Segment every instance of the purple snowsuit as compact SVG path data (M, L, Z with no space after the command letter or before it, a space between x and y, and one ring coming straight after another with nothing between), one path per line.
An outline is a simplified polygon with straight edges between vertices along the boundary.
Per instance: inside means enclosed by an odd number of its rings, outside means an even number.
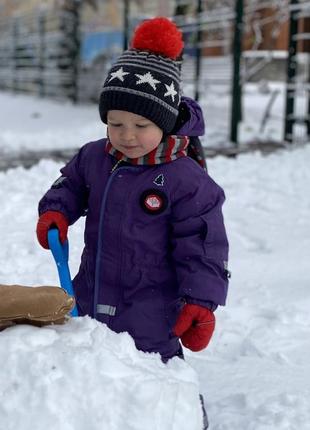
M111 173L116 160L105 152L106 139L84 145L76 156L62 169L62 179L56 182L40 201L39 214L49 210L61 211L72 225L81 216L86 215L85 243L79 271L73 282L79 314L95 317L116 332L126 331L134 338L137 348L149 352L159 352L165 360L180 352L179 339L173 335L172 329L182 305L186 302L210 306L225 304L228 283L226 265L228 254L228 246L221 209L224 198L223 191L196 162L187 156L168 163L151 166L122 165ZM159 196L163 204L159 211L149 211L145 204L145 198L152 195Z

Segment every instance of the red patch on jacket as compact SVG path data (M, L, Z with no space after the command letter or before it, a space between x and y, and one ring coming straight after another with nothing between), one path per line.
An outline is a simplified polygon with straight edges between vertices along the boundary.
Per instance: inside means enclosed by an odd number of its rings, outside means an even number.
M156 189L151 189L143 192L140 198L140 204L142 208L146 213L151 214L157 214L161 213L167 208L168 204L168 200L166 194L161 191L155 190Z

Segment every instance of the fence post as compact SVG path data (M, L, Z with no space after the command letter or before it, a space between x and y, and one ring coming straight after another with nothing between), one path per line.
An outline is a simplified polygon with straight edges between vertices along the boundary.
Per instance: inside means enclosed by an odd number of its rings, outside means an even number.
M308 140L310 137L310 91L309 93L310 85L310 68L309 66L308 69L308 104L307 121L307 130ZM310 54L308 52L308 65L310 66L310 57L309 59Z
M124 0L123 3L123 9L124 7L123 16L124 33L123 42L123 49L124 51L128 49L129 28L129 0Z
M306 123L307 127L307 138L309 141L310 137L310 39L309 37L306 41L305 39L304 50L308 53L307 56L307 82L308 88L307 92L308 102L308 107L306 115L307 115ZM306 33L310 33L310 16L307 17L305 32L306 30Z
M64 51L66 51L66 55L65 59L70 61L63 63L59 61L58 68L60 72L67 72L69 79L66 78L63 87L64 90L69 90L67 95L75 104L78 100L78 73L79 65L80 45L79 22L80 3L74 0L69 0L62 6L61 13L61 19L60 30L62 34L62 41L59 47L62 51L62 58L59 56L59 60L64 59Z
M241 104L242 92L242 88L240 76L240 66L242 50L243 19L243 0L236 0L235 7L236 13L235 28L233 46L233 78L232 97L231 120L231 124L230 141L234 143L237 147L238 143L238 125L242 118L242 108Z
M78 82L79 74L80 52L80 48L81 44L79 28L80 24L80 11L81 3L76 2L74 3L75 7L73 9L73 27L72 36L74 43L74 47L72 51L72 62L73 60L72 69L72 82L73 86L72 101L77 104L78 98Z
M197 101L199 100L200 92L200 82L201 60L201 51L202 51L201 47L202 35L201 24L202 2L201 0L198 0L196 18L197 16L197 22L196 43L196 54L195 75L195 100Z
M12 31L12 82L12 89L13 91L17 91L18 87L17 76L17 60L18 56L17 52L18 48L17 49L18 41L17 43L18 37L18 18L13 18Z
M45 93L44 76L45 63L44 54L44 50L45 28L45 17L43 13L42 12L38 14L38 19L39 41L39 49L38 70L38 87L39 85L38 92L40 97L44 97Z
M290 24L289 33L288 48L287 71L287 86L286 93L285 116L284 139L287 142L292 143L293 141L294 108L295 102L295 79L297 71L297 61L296 57L297 49L297 38L295 37L298 31L298 21L296 18L296 10L291 9L290 14ZM299 4L299 0L291 0L290 3L291 6Z

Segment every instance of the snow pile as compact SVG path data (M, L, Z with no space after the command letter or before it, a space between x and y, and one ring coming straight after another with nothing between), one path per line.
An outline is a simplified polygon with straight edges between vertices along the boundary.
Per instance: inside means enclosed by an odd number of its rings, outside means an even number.
M0 372L0 430L36 430L57 428L61 430L119 430L123 429L138 430L174 430L201 430L202 414L199 398L199 385L196 372L185 362L177 358L164 365L157 354L146 354L136 350L132 338L127 334L115 334L104 325L89 318L78 318L63 326L37 328L29 326L18 326L0 332L0 360L2 364ZM51 252L41 249L36 240L35 233L38 200L59 174L60 164L50 161L43 161L28 171L23 168L12 169L0 174L0 201L3 205L0 214L0 284L45 285L60 285ZM70 266L72 274L77 273L82 245L84 218L70 228Z
M230 258L229 265L232 272L227 307L217 311L217 330L209 348L200 354L191 354L189 363L198 371L203 389L208 401L208 409L212 430L240 429L245 430L305 430L309 428L310 416L310 339L309 335L310 319L310 273L309 268L310 246L310 145L290 151L282 151L266 157L257 153L241 156L234 160L219 158L208 163L210 172L224 187L227 199L223 209L230 242Z
M166 365L161 362L158 354L146 354L136 350L132 339L127 333L115 334L104 325L87 317L73 319L64 326L53 326L38 328L25 325L7 329L0 334L0 360L2 364L0 376L0 428L7 430L35 430L50 429L73 430L118 430L122 429L143 430L147 429L162 430L200 430L202 421L197 376L193 369L182 360L175 358Z

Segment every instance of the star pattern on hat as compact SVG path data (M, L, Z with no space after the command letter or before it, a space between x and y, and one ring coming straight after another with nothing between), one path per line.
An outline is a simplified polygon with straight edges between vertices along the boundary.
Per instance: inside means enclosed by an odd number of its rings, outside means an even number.
M134 75L140 79L136 82L136 85L147 83L156 91L156 84L158 84L162 82L157 80L156 80L149 71L143 75L137 74Z
M168 91L164 94L164 98L165 97L171 96L174 103L175 99L175 95L177 95L178 94L176 90L175 89L174 84L172 81L170 85L165 84L165 86L167 90Z
M131 73L127 72L124 72L123 67L121 67L116 71L111 73L111 76L108 82L112 81L112 80L117 78L118 79L123 82L124 82L124 76L125 76Z

